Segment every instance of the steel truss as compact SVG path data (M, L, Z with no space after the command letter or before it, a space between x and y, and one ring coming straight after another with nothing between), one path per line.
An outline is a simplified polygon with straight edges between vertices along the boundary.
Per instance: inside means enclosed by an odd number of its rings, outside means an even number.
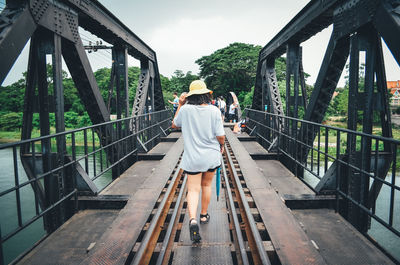
M350 60L349 84L348 129L357 130L357 115L362 112L362 132L372 135L373 118L374 112L380 116L383 137L392 137L390 113L381 40L383 38L400 66L400 0L343 0L319 1L313 0L304 7L260 52L252 108L258 110L265 110L282 116L284 112L275 73L274 62L280 56L286 52L286 103L285 114L290 117L299 118L318 123L322 122L347 60ZM302 64L301 43L330 25L334 26L312 94L308 96L306 92ZM352 178L352 170L340 173L345 175L345 189L347 193L366 207L373 205L381 189L382 183L375 181L370 185L368 177ZM361 148L357 147L355 136L348 135L346 158L357 160L363 170L369 172L371 168L371 139L363 138L361 142ZM298 127L298 123L295 119L289 124L284 124L282 120L275 119L276 127L309 146L312 146L318 131L311 130L305 125ZM361 231L366 232L368 228L368 217L355 208L353 204L349 203L342 207L341 213ZM388 171L393 158L393 150L385 144L383 151L385 159L379 166L379 176L383 179ZM365 88L360 90L359 83L360 52L365 52ZM310 149L304 146L292 147L297 153L297 162L306 163ZM288 167L294 172L302 172L298 165L288 162ZM305 108L304 117L299 117L299 106ZM323 183L335 176L327 174L320 182ZM288 146L294 143L288 140L278 144ZM321 192L326 188L323 184L317 186ZM329 170L330 174L336 174L336 170ZM272 146L276 141L270 141Z
M64 117L64 94L62 82L62 58L64 59L86 110L93 124L97 124L110 121L110 104L114 90L117 119L165 109L155 52L123 24L110 12L96 0L77 1L73 0L9 0L0 15L0 83L2 83L25 45L30 39L30 49L23 119L22 140L31 139L33 112L39 110L41 136L50 135L49 112L55 112L56 132L65 132ZM110 93L108 105L103 100L79 33L79 26L112 45L112 71L109 89ZM56 140L57 150L64 150L64 152L53 153L50 140L43 140L40 159L32 160L33 146L23 145L20 151L21 159L28 177L32 179L42 172L48 172L54 167L62 165L70 158L66 157L66 138L61 136ZM31 182L43 210L63 197L69 181L64 172L46 176L43 187L38 181ZM128 98L128 54L141 61L142 70L132 113L130 113L130 106ZM114 139L124 137L135 128L127 124L116 128L106 126L97 132L103 146L107 146ZM45 218L46 228L49 232L57 228L65 219L63 210L58 209ZM46 55L52 55L52 75L54 86L53 96L49 96ZM110 163L117 161L122 151L115 147L105 149ZM127 167L122 164L112 168L114 179ZM88 176L81 176L84 180ZM92 189L93 194L97 191Z

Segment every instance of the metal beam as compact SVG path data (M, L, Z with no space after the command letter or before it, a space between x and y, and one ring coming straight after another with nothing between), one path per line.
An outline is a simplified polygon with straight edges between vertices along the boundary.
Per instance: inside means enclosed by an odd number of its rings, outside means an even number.
M63 39L62 46L62 54L70 72L79 93L81 99L84 104L93 124L103 123L110 120L109 113L102 97L85 51L81 42L76 43L76 44L65 39Z
M73 10L64 4L59 1L39 0L33 0L29 1L31 13L36 24L41 26L56 34L73 42L79 42L78 21L78 14Z
M264 61L258 60L255 85L253 96L252 107L252 109L263 111L265 107L264 106L270 103L268 101L266 98L265 91L263 88L261 66L263 62Z
M349 37L344 37L338 40L332 35L319 73L317 79L315 86L310 98L305 114L304 119L312 122L321 123L331 100L334 90L335 90L349 54ZM308 145L312 145L313 142L316 135L315 131L307 129L307 126L302 125L299 134L299 140L308 144ZM298 154L303 163L307 158L308 150L305 148L300 148L301 154Z
M143 114L148 92L150 81L150 71L148 62L142 62L141 67L141 72L139 76L138 85L137 89L136 90L136 94L134 104L133 102L132 116L137 116Z
M0 13L0 24L2 25L0 28L0 56L1 60L0 69L0 84L2 84L8 73L27 42L37 27L28 9L27 5L13 9L7 7Z
M332 23L333 7L341 0L312 0L278 33L260 52L260 60L264 60L268 57L274 57L276 58L286 52L286 45L290 42L295 42L300 43L305 41L328 26Z
M61 37L58 35L53 33L51 37L52 43L54 48L52 54L53 85L54 100L55 112L55 117L56 133L65 132L64 107L64 95L62 71L62 64ZM56 144L57 148L55 165L60 166L64 166L64 156L67 152L66 145L66 140L64 134L56 137ZM57 200L64 197L66 194L67 189L66 182L66 173L64 170L60 170L54 173L54 177L57 177L57 180L53 180L58 184ZM61 205L59 211L59 217L61 224L66 220L66 212L65 205ZM68 190L72 190L74 187L68 187Z
M35 99L35 92L37 81L37 71L38 49L37 47L38 43L34 34L31 40L28 67L26 90L25 89L24 107L21 138L21 140L31 139L33 114L35 106L34 105L38 103ZM27 176L31 180L35 178L38 174L37 160L40 160L36 156L34 148L31 144L21 145L20 151L21 161ZM46 208L45 203L45 192L42 184L38 179L30 184L31 185L40 206L43 211ZM33 153L29 154L31 149Z
M66 0L64 2L75 9L79 14L79 25L85 29L98 36L99 36L106 41L112 44L126 45L128 48L128 53L138 59L142 59L146 58L154 62L156 59L155 52L127 27L115 16L96 0L86 1Z
M400 5L400 1L392 1L390 2L386 1L381 3L377 10L376 14L373 21L373 24L385 41L390 50L398 64L400 67Z
M157 62L157 60L156 58L154 64L153 62L154 76L154 111L160 111L165 109L165 104L163 96L161 84L160 75Z
M111 82L115 79L116 93L116 101L117 119L121 119L122 116L127 117L129 116L128 83L128 66L127 49L123 47L114 47L112 51L113 64L114 72L115 77L111 76Z

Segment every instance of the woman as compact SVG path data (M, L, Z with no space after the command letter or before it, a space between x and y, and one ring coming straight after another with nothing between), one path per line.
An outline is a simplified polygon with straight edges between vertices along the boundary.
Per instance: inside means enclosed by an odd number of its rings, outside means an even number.
M195 80L190 84L189 93L181 95L179 99L179 105L172 124L172 128L176 128L181 127L182 133L184 140L184 151L181 163L181 167L186 173L188 178L187 182L188 186L187 200L190 220L189 222L190 236L192 241L199 242L201 239L199 232L199 228L196 217L200 191L202 191L201 202L200 223L205 224L209 222L210 216L207 211L211 196L211 183L216 170L221 164L221 154L224 148L225 134L220 112L218 108L210 104L212 91L208 89L203 81L199 80Z

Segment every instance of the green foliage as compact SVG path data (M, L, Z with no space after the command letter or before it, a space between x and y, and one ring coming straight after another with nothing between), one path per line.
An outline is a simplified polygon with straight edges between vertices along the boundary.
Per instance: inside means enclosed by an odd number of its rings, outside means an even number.
M347 115L348 111L348 100L349 90L346 88L339 88L335 90L338 94L334 97L329 106L327 110L327 115L330 116Z
M285 81L286 79L286 58L282 57L280 57L275 60L275 68L276 76L278 81ZM307 76L309 75L307 74L306 74Z
M189 88L191 82L199 79L199 76L195 75L193 75L191 71L189 71L185 74L180 70L176 70L170 80L164 76L160 76L165 106L168 107L172 108L172 106L168 101L168 100L172 101L173 99L173 92L177 92L178 96L183 92L188 92Z
M79 117L77 113L73 112L66 112L65 114L64 112L65 126L68 128L76 128L76 127L78 124L78 117Z
M254 90L254 85L249 92L244 91L240 92L238 96L238 100L241 106L241 109L244 110L244 108L249 107L251 107L252 103Z
M139 77L141 70L139 67L129 67L128 70L128 89L129 87L128 96L130 104L130 108L132 108L133 104L136 94L136 90L138 85Z
M0 129L6 131L12 131L19 130L22 126L22 113L12 112L8 113L2 113L0 116Z
M195 61L200 67L200 77L205 78L208 87L216 92L213 96L226 95L232 90L237 96L243 91L250 91L255 82L256 70L257 68L258 56L262 46L255 46L250 44L238 43L233 43L226 47L216 51L210 55L201 57L201 58Z
M92 125L92 123L88 114L87 113L86 111L84 114L78 117L78 122L77 127L79 128L88 126Z
M40 127L40 120L39 113L35 113L33 114L32 125L34 129L39 129ZM49 113L49 120L50 126L55 126L55 114L53 113Z
M178 96L183 92L188 92L189 88L191 82L199 79L199 76L195 75L193 75L191 71L189 71L185 74L180 70L176 70L171 78L169 83L169 87L163 87L163 91L164 90L171 92L178 92Z
M25 83L26 83L25 79L21 79L16 82L8 86L2 87L0 87L0 111L7 112L17 112L22 110L23 109L25 90Z
M110 91L111 69L109 68L102 68L97 70L94 74L100 91L104 101L107 106L108 100ZM136 90L140 73L140 68L135 66L128 68L128 97L131 109L132 107L136 93ZM111 113L116 113L116 91L115 87L112 90L112 95L110 107L111 107ZM115 80L113 85L115 86ZM83 105L82 107L83 111L84 109Z

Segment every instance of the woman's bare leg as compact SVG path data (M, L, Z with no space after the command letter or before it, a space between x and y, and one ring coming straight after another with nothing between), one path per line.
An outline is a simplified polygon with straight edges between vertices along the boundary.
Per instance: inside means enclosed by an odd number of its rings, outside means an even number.
M197 210L202 179L202 173L198 173L200 174L192 175L187 175L188 178L187 181L188 186L187 201L189 213L189 221L193 218L197 219L196 218L197 214Z
M205 215L208 211L208 207L210 202L211 196L211 190L212 190L211 186L213 178L215 174L215 170L212 172L204 172L202 173L201 184L202 191L201 206L201 214ZM207 218L203 218L202 221L205 221L206 219Z

